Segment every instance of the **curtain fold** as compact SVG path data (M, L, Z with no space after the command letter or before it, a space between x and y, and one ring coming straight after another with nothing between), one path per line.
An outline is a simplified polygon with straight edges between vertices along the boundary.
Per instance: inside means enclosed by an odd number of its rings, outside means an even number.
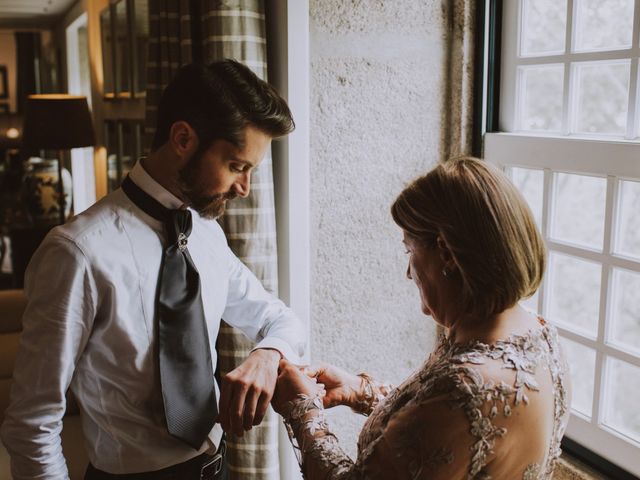
M220 220L232 250L259 278L267 290L277 295L278 291L276 228L271 152L268 151L261 165L252 173L250 197L238 198L228 203L226 211ZM227 58L233 58L248 66L262 79L267 80L266 26L263 1L259 0L205 0L201 5L203 56L206 62ZM256 479L275 480L280 479L278 449L278 417L270 408L263 422L240 438L230 438L227 461L232 479ZM249 353L253 345L242 333L223 322L217 344L221 373L225 373L235 368Z
M442 161L458 156L472 154L472 150L474 119L474 82L480 79L475 79L476 33L476 16L477 0L445 0L443 4L446 25L447 37L445 44L444 85L443 97L444 101L442 113L441 145Z
M263 0L150 0L150 33L147 98L147 127L148 139L152 137L157 107L162 91L180 65L201 59L205 63L226 58L233 58L247 65L262 79L267 79L267 62L265 13ZM267 290L277 295L278 288L275 210L271 154L269 150L260 166L252 174L250 195L246 198L238 198L229 202L225 213L219 221L235 254L251 269ZM255 427L241 438L228 436L227 458L231 479L276 480L280 479L278 448L278 417L270 408L260 426ZM222 376L238 366L249 353L253 345L242 333L223 322L217 342L218 360Z

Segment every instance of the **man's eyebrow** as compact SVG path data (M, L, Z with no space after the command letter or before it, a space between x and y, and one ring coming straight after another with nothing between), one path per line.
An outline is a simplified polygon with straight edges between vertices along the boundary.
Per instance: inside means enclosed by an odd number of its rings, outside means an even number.
M255 164L248 160L240 158L234 155L230 155L230 160L233 161L240 163L247 164L245 165L250 165L251 167L255 167Z

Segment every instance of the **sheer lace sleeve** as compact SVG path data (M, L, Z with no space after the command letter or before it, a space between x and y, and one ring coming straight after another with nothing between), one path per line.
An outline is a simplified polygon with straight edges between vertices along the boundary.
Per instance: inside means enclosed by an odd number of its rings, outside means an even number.
M361 373L357 376L361 378L361 386L358 399L355 405L353 405L352 410L357 413L367 416L369 416L382 399L383 399L390 393L393 388L390 384L383 383L375 381L372 377L365 373Z
M298 450L299 460L305 479L347 480L420 479L448 480L452 478L463 478L470 459L473 439L469 432L469 426L464 415L453 415L450 406L444 401L404 407L401 411L395 413L391 420L375 439L363 447L355 463L342 449L337 439L325 421L321 399L301 396L288 405L285 418L294 446Z

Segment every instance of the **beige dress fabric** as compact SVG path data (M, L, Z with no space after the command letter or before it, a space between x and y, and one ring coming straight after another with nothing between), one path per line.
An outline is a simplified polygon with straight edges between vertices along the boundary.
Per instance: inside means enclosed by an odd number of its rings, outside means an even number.
M462 479L518 479L529 480L550 479L557 459L561 453L560 444L568 419L569 401L568 370L561 354L556 329L540 320L540 327L523 335L513 336L490 345L476 341L465 344L452 344L444 335L420 370L378 402L360 434L357 459L354 463L343 451L324 419L321 400L302 396L287 405L285 416L299 448L303 473L307 479L392 479L396 480L411 479L449 480Z

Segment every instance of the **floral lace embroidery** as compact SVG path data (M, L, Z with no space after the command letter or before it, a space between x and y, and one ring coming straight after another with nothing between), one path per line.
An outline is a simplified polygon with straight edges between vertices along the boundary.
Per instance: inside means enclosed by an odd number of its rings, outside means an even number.
M536 463L528 465L524 472L523 476L523 480L540 480L540 465Z
M529 464L522 474L523 480L538 480L551 478L555 461L560 453L560 441L564 432L567 408L564 373L566 369L559 354L557 336L553 327L546 326L524 336L515 336L492 345L475 342L463 345L453 344L443 337L436 349L419 372L381 401L368 420L360 436L358 461L354 464L342 450L324 420L321 401L310 399L298 399L292 414L284 417L298 439L303 439L301 462L303 470L311 469L323 478L340 480L366 478L363 473L379 442L386 426L394 415L406 407L417 406L430 399L445 394L449 396L452 407L463 411L469 422L469 431L474 439L468 460L454 458L452 451L444 446L425 456L417 447L424 430L420 425L409 425L401 437L398 454L408 467L411 478L420 478L426 467L458 461L468 461L467 479L486 480L491 478L485 467L498 439L507 435L507 429L494 425L493 420L500 415L506 418L511 417L513 410L529 403L529 395L540 388L535 377L536 368L541 364L549 369L553 386L554 408L553 434L544 464ZM502 362L504 368L515 371L513 383L486 381L474 365L482 365L491 360Z
M360 373L357 375L361 378L362 384L362 396L353 407L351 411L365 416L369 416L377 406L389 393L393 388L390 384L386 384L377 382L369 375L365 373Z
M451 353L447 356L450 362L449 375L456 387L451 393L454 407L463 409L470 423L470 433L477 439L472 448L472 456L467 478L472 479L481 473L488 456L493 451L495 440L507 434L506 428L494 426L492 421L500 411L506 417L512 416L512 408L529 401L526 390L538 391L539 387L534 375L536 367L542 355L542 346L538 336L529 335L509 338L506 342L498 342L493 346L474 341L470 346L447 345ZM486 363L487 359L502 360L505 368L516 370L514 386L501 382L496 385L491 381L485 382L481 374L475 369L465 364L478 365ZM491 405L488 415L483 415L482 406Z

